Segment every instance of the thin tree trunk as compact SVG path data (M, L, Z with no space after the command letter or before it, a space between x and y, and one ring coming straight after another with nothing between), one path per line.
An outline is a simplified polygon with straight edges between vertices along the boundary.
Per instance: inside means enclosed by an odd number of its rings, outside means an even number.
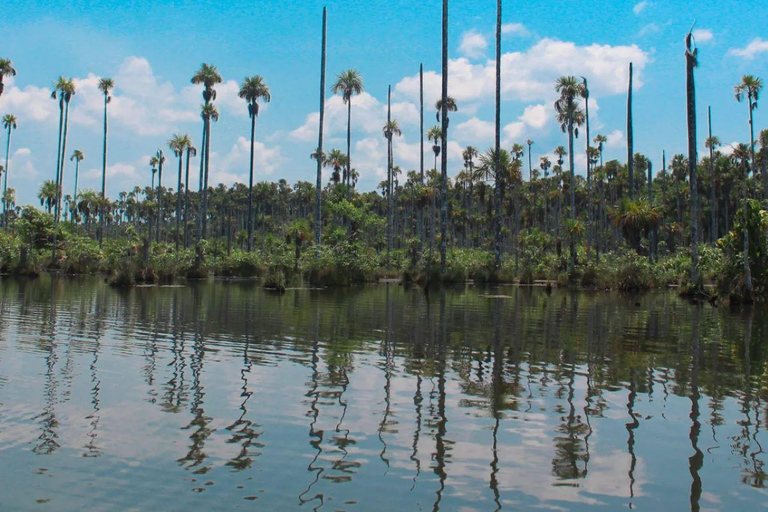
M109 97L107 91L104 94L104 120L103 147L101 197L102 201L99 208L99 228L98 235L99 243L101 244L103 237L103 223L104 225L103 212L104 205L106 198L106 182L107 160L108 138L108 107Z
M709 146L709 160L710 182L710 201L711 205L710 228L710 240L713 245L716 243L717 237L717 219L716 186L714 170L714 149L711 143L712 139L711 105L708 108L708 129L710 145Z
M188 217L190 197L189 190L189 176L190 164L191 148L187 148L186 151L185 177L184 194L184 210L183 214L184 230L184 245L185 249L189 247L188 230Z
M633 138L632 98L633 88L633 65L630 61L629 68L629 82L628 89L627 112L627 162L629 185L629 189L630 199L634 199L634 161Z
M205 156L204 158L205 162L204 177L203 200L203 213L202 228L203 238L206 238L207 234L207 224L208 202L209 165L210 137L211 139L211 121L209 117L205 121L206 136L205 139Z
M323 148L323 136L325 105L326 54L327 30L327 10L324 6L323 11L322 34L321 65L319 122L317 156L317 165L315 199L315 257L319 259L322 227L321 208L322 182Z
M441 159L441 206L440 217L441 241L440 245L441 271L441 275L444 275L446 268L447 236L448 205L447 186L447 137L448 125L447 108L448 86L448 0L443 0L442 27L442 124L441 144L442 146Z
M184 152L182 149L179 154L178 178L177 189L177 197L176 220L175 248L177 256L180 248L181 228L182 191L183 156Z
M255 119L256 121L255 111L250 112L251 122L250 154L249 190L248 191L248 207L247 230L247 234L248 238L247 243L247 247L248 253L252 251L253 224L252 209L253 202L254 168L254 156L255 134Z
M576 217L575 196L575 173L574 150L574 137L573 114L573 107L569 105L568 133L569 141L570 191L570 217L574 224L571 226L569 235L570 255L569 271L572 277L575 269L576 255L574 233Z
M5 162L4 174L3 179L2 199L3 207L2 211L3 213L3 224L6 229L8 225L8 216L7 209L8 205L6 199L7 191L7 187L9 168L9 159L11 143L12 130L12 126L9 124L7 135L6 153Z
M691 231L692 235L691 248L691 283L695 290L699 290L702 285L698 268L698 229L699 225L698 198L697 167L696 108L694 68L697 64L695 51L691 47L691 33L686 40L687 45L686 58L687 104L688 146L688 166L690 186Z
M387 204L387 235L386 262L388 270L391 265L390 255L392 243L392 230L393 218L392 214L393 202L392 198L393 190L392 142L392 133L390 129L391 117L391 85L388 89L387 118Z
M495 201L494 232L494 249L495 265L498 270L501 266L502 239L501 226L502 220L501 215L502 205L501 190L503 183L501 165L501 146L500 142L501 120L501 32L502 4L501 0L497 0L496 39L495 88L495 129L494 154L495 180L494 197ZM529 164L530 162L530 145L529 147Z

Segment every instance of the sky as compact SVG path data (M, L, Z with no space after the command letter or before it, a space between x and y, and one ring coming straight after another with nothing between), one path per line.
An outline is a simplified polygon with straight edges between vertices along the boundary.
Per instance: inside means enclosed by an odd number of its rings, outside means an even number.
M425 73L425 131L435 123L434 104L441 91L441 2L437 0L224 1L4 0L0 20L0 57L12 59L18 72L0 99L0 114L13 113L18 119L10 154L9 186L17 190L17 204L39 204L37 193L43 180L54 178L59 106L49 95L58 75L74 78L78 90L71 104L64 191L71 195L75 169L69 158L74 148L84 151L78 187L100 189L103 99L96 86L100 77L112 77L116 84L109 110L110 126L107 195L150 183L149 157L162 147L168 158L164 182L175 189L175 160L166 143L173 133L189 133L197 143L201 137L201 87L189 82L203 61L217 66L224 80L217 88L220 119L213 127L211 142L211 182L247 182L250 128L246 103L236 95L244 76L260 74L271 88L272 101L262 107L256 130L256 180L315 181L316 166L309 156L317 145L321 21L323 5L328 6L328 63L325 149L345 148L346 108L329 90L338 72L356 68L364 77L365 93L352 99L352 165L360 173L359 189L373 190L386 175L386 142L380 131L386 120L387 87L392 86L393 116L404 131L394 144L395 164L407 171L419 168L418 69L423 62ZM768 34L756 7L751 15L737 0L568 0L513 2L504 0L502 20L502 144L508 149L531 138L533 163L568 141L554 120L554 79L566 73L589 79L591 136L601 133L608 137L604 157L626 160L626 96L628 63L634 62L634 147L660 168L662 149L669 155L686 151L684 37L694 22L700 63L696 71L700 152L704 153L708 104L712 107L713 132L726 144L749 141L747 106L734 101L732 89L744 73L768 79ZM469 144L483 151L493 145L496 1L452 1L449 11L449 94L455 97L460 111L451 115L449 134L449 175L454 176L462 167L461 150ZM584 133L576 142L576 172L584 173ZM768 127L766 109L756 110L756 130ZM0 157L4 159L6 136L1 134Z

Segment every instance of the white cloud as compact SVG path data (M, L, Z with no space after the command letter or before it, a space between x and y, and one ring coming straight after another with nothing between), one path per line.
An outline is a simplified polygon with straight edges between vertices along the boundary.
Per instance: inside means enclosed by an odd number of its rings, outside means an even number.
M509 23L502 25L501 30L503 34L508 35L512 35L527 36L530 34L527 28L521 23Z
M713 34L711 30L707 29L698 29L693 31L694 40L698 43L707 43L713 40Z
M495 123L481 120L475 117L470 119L457 125L454 132L449 134L461 141L473 143L481 142L486 144L494 139L495 127Z
M231 185L237 182L244 183L248 182L250 155L250 140L240 135L229 152L223 155L211 151L209 178L209 183ZM269 147L257 140L254 145L254 179L258 181L267 175L271 175L282 163L282 155L280 146Z
M607 140L606 143L606 147L611 148L617 148L626 147L627 141L625 137L624 132L620 130L615 130L606 136Z
M526 107L523 114L520 119L528 125L534 128L542 128L549 119L550 110L543 104L533 105Z
M35 167L33 155L31 149L26 147L21 147L14 151L8 163L8 188L16 188L18 197L19 187L13 184L18 180L27 181L36 180L39 174ZM2 163L4 166L5 162L3 159ZM4 174L2 179L5 179Z
M488 44L486 38L481 34L474 30L471 30L464 33L459 47L459 52L467 58L476 59L483 57Z
M627 67L629 62L634 62L636 89L643 86L642 76L644 68L650 61L650 55L635 45L627 46L598 45L580 46L574 43L545 38L524 52L513 52L502 55L502 94L504 100L533 101L550 101L553 97L553 84L556 77L563 74L586 75L590 82L590 89L593 96L623 94L627 86ZM495 89L495 64L492 60L483 64L474 64L465 58L449 60L449 93L458 101L460 112L464 103L474 101L492 103ZM395 88L396 96L417 102L419 97L419 77L417 73L400 81ZM428 105L433 105L440 95L441 85L440 75L432 70L424 73L425 100Z
M644 37L648 35L657 33L660 31L660 27L655 23L652 22L642 27L638 34L640 37Z
M644 0L634 5L633 10L634 14L636 15L640 15L644 10L652 4L646 0Z
M728 50L728 54L731 55L749 60L754 59L757 55L768 52L768 40L764 40L759 37L755 37L745 48L736 48Z

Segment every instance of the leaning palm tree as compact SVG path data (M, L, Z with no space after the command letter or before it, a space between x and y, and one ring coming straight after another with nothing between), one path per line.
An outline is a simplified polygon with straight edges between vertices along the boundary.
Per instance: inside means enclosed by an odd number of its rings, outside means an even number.
M579 107L578 97L583 95L583 83L573 76L561 76L556 80L555 90L560 96L554 105L562 131L568 134L569 149L570 195L571 210L570 215L572 221L576 221L575 200L575 179L573 142L574 136L578 136L578 126L584 119L584 113ZM571 236L569 269L572 275L575 267L575 244Z
M73 197L76 202L78 196L77 193L78 188L79 170L80 163L84 158L84 153L80 150L74 150L73 154L71 155L70 160L75 162L76 167L75 172L74 190Z
M11 77L16 76L17 72L13 65L12 61L10 59L0 58L0 97L1 97L5 87L4 80L7 77Z
M246 77L243 82L239 91L239 97L245 99L248 103L248 111L251 121L250 156L249 188L248 192L247 243L247 248L249 252L252 250L253 228L253 216L252 211L253 197L254 157L255 135L255 127L256 119L259 114L259 100L270 101L271 97L269 88L261 76L256 75L251 77Z
M2 119L2 124L7 133L6 156L5 161L2 192L4 196L6 194L9 166L9 158L10 152L12 131L17 128L17 118L12 114L5 114ZM3 223L7 228L7 216L6 212L7 208L7 204L3 201Z
M107 162L108 134L108 105L111 101L112 97L110 93L114 87L114 80L111 78L100 78L98 88L102 93L104 97L103 139L102 177L101 196L101 201L99 205L102 206L106 200L106 184ZM100 243L103 236L103 228L104 212L99 209L99 225L98 236Z
M190 135L174 134L168 142L168 145L178 159L177 197L175 247L177 255L180 247L181 217L182 199L182 183L183 159L185 152L191 145L191 140Z
M749 151L750 149L751 169L754 175L755 156L754 151L755 146L753 113L756 108L760 93L763 87L763 80L752 75L744 75L740 83L734 86L734 96L737 101L741 102L745 99L747 100L749 112L750 142Z
M341 94L344 102L347 106L347 164L344 175L344 184L348 185L351 163L351 102L353 95L358 95L362 93L364 89L363 80L361 75L357 70L351 69L338 74L336 81L332 87L333 94Z

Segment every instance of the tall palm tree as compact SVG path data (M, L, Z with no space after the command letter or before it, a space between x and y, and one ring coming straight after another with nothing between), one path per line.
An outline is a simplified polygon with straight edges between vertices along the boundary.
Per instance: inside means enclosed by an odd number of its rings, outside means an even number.
M57 187L55 181L51 180L45 180L41 185L37 197L39 198L41 206L45 207L48 214L51 214L55 206L55 202L57 197Z
M458 112L458 107L456 101L453 97L447 96L445 102L446 108L446 112ZM444 103L442 99L438 99L435 104L437 122L441 122L441 117Z
M713 245L717 239L717 212L716 191L715 168L715 152L720 144L719 138L712 135L711 110L711 106L708 109L708 128L709 135L705 142L705 145L709 151L710 190L711 215L710 238Z
M77 196L78 198L77 192L78 188L79 170L80 163L84 158L84 153L80 150L75 149L69 160L76 162L75 163L76 167L75 172L74 191L73 196L74 201L77 201Z
M694 68L698 65L697 56L697 49L693 47L693 35L690 31L685 38L686 49L685 53L686 61L687 120L688 140L688 166L690 190L691 231L692 235L691 250L691 284L695 292L701 291L702 286L698 269L698 227L699 223L698 202L698 190L696 169L698 160L697 151L695 87Z
M208 148L210 147L209 141L210 133L210 121L213 117L213 112L210 108L211 102L216 100L217 94L214 87L218 84L222 82L222 78L217 69L214 65L203 63L199 69L191 79L191 83L204 86L202 93L204 104L202 115L203 123L203 142L201 148L202 152L201 157L201 177L200 184L203 197L202 206L202 215L198 215L198 241L199 243L202 228L202 237L205 237L207 224L205 216L207 213L207 181L209 162ZM218 118L218 111L216 111L216 121Z
M251 122L250 155L249 189L248 194L248 214L247 225L248 233L247 248L249 252L252 250L253 228L253 218L252 211L253 197L254 157L255 135L255 127L256 119L259 114L259 99L268 102L272 101L269 88L261 76L256 75L251 77L246 77L241 85L239 92L239 97L245 99L248 104L248 111Z
M54 86L51 96L52 99L58 99L59 103L60 116L59 121L59 134L56 173L56 181L57 197L54 209L54 237L52 247L52 260L55 260L57 244L58 228L60 216L60 209L62 194L68 125L68 119L69 107L72 97L76 94L76 89L73 80L60 76Z
M100 207L106 200L106 184L107 162L108 134L108 105L111 101L112 97L110 93L115 86L113 78L100 78L98 88L102 93L104 97L103 139L102 177L101 198L101 202ZM99 242L103 237L103 211L99 210Z
M17 72L13 65L12 61L10 59L0 58L0 97L1 97L5 87L4 80L7 77L11 77L16 76Z
M748 104L749 114L750 138L750 146L751 170L754 175L755 156L754 151L755 144L753 111L757 108L757 102L761 91L763 87L763 80L752 75L744 75L740 83L734 86L734 96L737 101L742 102L745 98Z
M342 171L346 165L346 156L340 149L332 149L322 163L324 166L331 167L333 170L331 181L336 184L340 183Z
M17 118L12 114L5 114L2 119L3 127L7 133L6 156L5 161L2 192L4 197L7 191L7 186L9 167L9 158L10 152L12 131L17 128ZM3 205L3 223L7 228L7 213L6 215L7 205L4 200Z
M64 167L68 126L68 118L69 106L72 98L76 93L74 81L61 75L55 84L51 96L52 99L58 99L60 111L59 136L59 150L58 155L56 183L59 190L55 208L55 223L58 224L58 219L60 214L61 190L63 185Z
M177 254L180 247L181 218L182 200L182 184L183 158L187 150L191 145L191 139L189 135L185 134L174 134L168 142L168 145L178 159L177 201L176 216L176 226L175 247Z
M320 255L320 250L322 223L321 211L322 189L323 145L323 137L325 106L326 59L327 29L327 8L324 6L322 20L321 53L320 86L318 144L316 151L317 156L316 161L317 165L316 178L315 201L315 254L316 260Z
M554 104L562 130L568 134L569 150L570 192L571 221L575 222L576 218L575 203L575 179L573 142L574 136L578 136L578 125L584 121L584 114L579 107L578 97L582 96L584 85L573 76L560 76L555 83L555 91L561 96ZM569 269L572 275L575 267L575 246L573 236L570 240L570 259Z
M357 70L349 69L339 74L332 88L333 94L341 94L344 102L347 106L347 165L344 176L344 184L348 185L351 166L351 112L352 96L361 94L364 89L363 80L361 75Z
M455 101L450 106L448 91L449 87L448 82L448 40L449 0L443 0L442 7L442 53L441 80L442 78L440 113L442 117L441 143L442 149L441 161L440 198L441 240L440 249L441 275L445 275L446 263L447 241L448 204L447 181L447 158L448 128L449 124L448 111L456 108Z

